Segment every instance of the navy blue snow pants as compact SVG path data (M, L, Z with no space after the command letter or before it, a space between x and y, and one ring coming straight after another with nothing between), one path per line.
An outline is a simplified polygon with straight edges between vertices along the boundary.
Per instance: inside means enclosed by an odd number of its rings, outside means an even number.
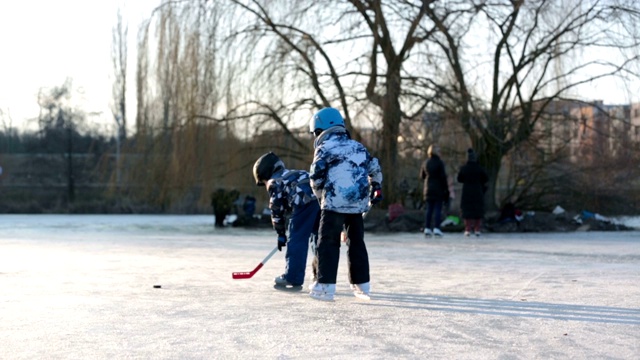
M432 201L427 201L427 207L425 219L425 224L424 228L432 230L435 228L439 229L441 224L442 211L443 201L436 201L430 200ZM432 224L432 220L435 215L433 226Z
M370 281L369 263L368 255L364 239L364 227L362 213L353 214L339 213L327 210L322 210L321 213L318 237L317 253L318 259L318 282L326 284L335 284L337 279L338 266L340 254L340 235L344 227L346 229L349 243L349 247L347 252L349 272L349 282L352 284L358 284L365 283Z
M317 235L318 227L319 205L317 201L310 201L309 203L295 207L293 212L289 221L289 240L287 244L285 256L286 265L284 275L286 280L295 285L302 285L304 282L310 237Z

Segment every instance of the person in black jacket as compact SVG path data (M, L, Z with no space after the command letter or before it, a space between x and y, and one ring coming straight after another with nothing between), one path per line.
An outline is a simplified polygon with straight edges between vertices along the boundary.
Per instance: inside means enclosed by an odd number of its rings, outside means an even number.
M432 235L439 236L443 236L440 228L443 203L448 200L449 194L448 185L444 162L440 159L439 155L440 151L438 145L431 145L428 150L428 159L422 164L420 177L424 180L423 197L426 203L426 214L425 219L424 234L428 237ZM431 222L435 216L435 223Z
M458 182L463 183L460 207L465 226L465 236L470 236L472 229L476 236L480 236L481 232L482 220L484 216L484 195L486 188L486 184L488 181L488 176L485 170L477 163L477 155L473 149L467 149L467 156L468 160L466 164L461 167L457 177Z

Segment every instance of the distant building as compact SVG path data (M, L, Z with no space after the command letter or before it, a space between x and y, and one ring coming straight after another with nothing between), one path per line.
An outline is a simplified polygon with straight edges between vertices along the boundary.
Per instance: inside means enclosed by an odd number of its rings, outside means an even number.
M604 105L602 101L597 101L589 103L575 101L557 100L548 104L543 110L541 119L536 123L536 129L541 137L539 144L550 154L557 154L561 150L573 162L592 162L599 158L608 158L628 155L634 143L640 139L640 104L622 105ZM635 119L631 116L634 110L637 115Z
M632 103L630 106L630 134L632 141L636 143L640 143L640 103Z

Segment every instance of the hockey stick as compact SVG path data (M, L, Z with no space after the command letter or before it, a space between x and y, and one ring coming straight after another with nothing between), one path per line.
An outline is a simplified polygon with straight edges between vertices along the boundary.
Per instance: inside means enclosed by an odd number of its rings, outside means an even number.
M368 205L368 207L366 211L362 213L362 216L363 220L366 219L366 218L369 213L373 208L374 204L372 204L371 201Z
M255 269L249 272L233 272L232 274L232 278L235 279L248 279L253 277L263 266L276 252L278 249L277 245L264 259Z

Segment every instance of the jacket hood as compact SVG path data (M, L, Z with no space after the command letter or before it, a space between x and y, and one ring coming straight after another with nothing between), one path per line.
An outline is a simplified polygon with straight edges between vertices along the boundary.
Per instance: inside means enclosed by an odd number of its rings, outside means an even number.
M342 126L334 126L330 128L329 128L324 131L319 135L317 137L314 142L314 149L318 147L321 143L328 139L332 134L343 134L348 135L347 129Z

